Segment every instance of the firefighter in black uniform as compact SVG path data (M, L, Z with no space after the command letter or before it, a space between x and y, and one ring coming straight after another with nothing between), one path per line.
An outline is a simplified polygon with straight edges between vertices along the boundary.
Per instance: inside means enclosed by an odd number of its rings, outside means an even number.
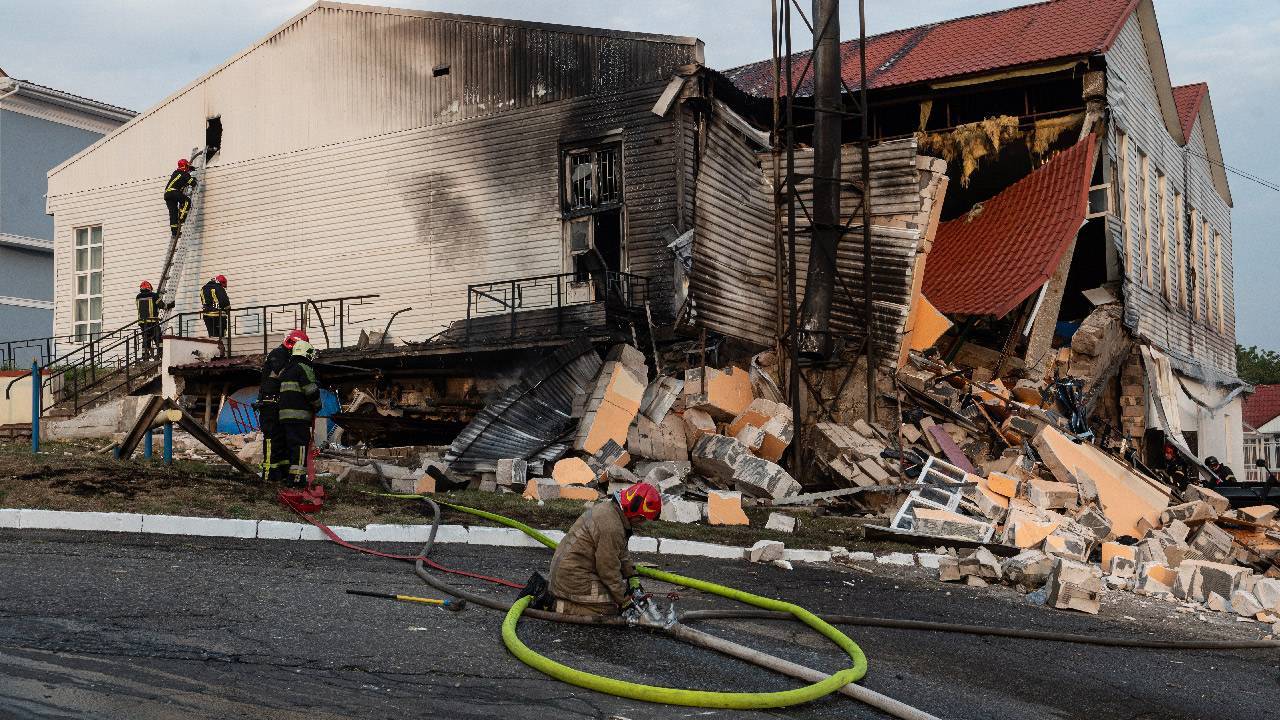
M262 370L258 395L259 424L263 437L263 450L262 477L265 482L282 482L286 479L289 462L284 431L279 419L280 377L290 361L293 349L298 341L309 341L307 334L301 330L293 330L286 337L283 342L266 356Z
M306 481L307 451L316 414L321 408L320 393L312 363L316 352L309 342L299 340L295 343L290 360L280 377L279 417L286 443L286 455L289 465L286 487L305 487Z
M1205 459L1205 464L1213 474L1206 484L1211 487L1225 486L1232 487L1240 485L1234 472L1230 467L1223 464L1214 456L1210 456Z
M137 316L142 338L143 351L142 355L143 359L150 359L159 354L161 330L158 311L159 307L159 298L149 281L144 280L140 284L140 290L136 297Z
M217 275L204 285L201 290L201 297L204 320L209 337L218 339L220 348L225 355L228 350L222 347L228 328L229 312L230 305L228 296L226 291L227 279L224 275Z
M171 237L176 238L187 216L191 202L187 190L194 187L197 183L196 179L191 175L189 161L185 158L178 161L177 168L172 174L166 186L164 193L164 199L168 209Z

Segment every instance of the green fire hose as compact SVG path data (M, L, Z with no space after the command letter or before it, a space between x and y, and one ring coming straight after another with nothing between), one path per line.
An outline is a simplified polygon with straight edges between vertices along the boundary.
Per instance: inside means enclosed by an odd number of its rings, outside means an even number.
M817 683L791 690L761 693L700 691L646 685L608 678L572 668L544 656L531 649L518 638L517 627L520 618L532 600L529 596L521 597L508 611L502 626L502 638L509 651L524 663L554 678L573 685L626 698L656 703L737 710L778 708L812 701L836 691L864 677L867 671L867 660L861 649L851 639L814 614L795 604L764 597L705 581L645 567L637 567L638 572L650 578L691 588L748 604L764 610L787 613L827 637L849 656L853 664ZM549 548L556 548L556 542L530 526L494 513L442 501L436 501L453 509L518 529Z

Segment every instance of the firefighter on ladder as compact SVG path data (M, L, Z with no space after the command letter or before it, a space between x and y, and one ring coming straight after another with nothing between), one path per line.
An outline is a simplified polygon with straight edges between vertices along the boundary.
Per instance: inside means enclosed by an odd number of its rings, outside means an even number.
M306 486L307 456L315 417L322 406L313 364L316 351L308 341L296 340L290 359L279 379L279 419L285 441L285 456L288 462L286 487L300 488Z
M227 336L230 304L226 290L227 278L223 275L217 275L206 283L201 290L201 296L203 316L207 331L209 337L218 339L220 351L225 355L229 353L229 348L224 346L224 338Z
M142 359L148 360L158 355L160 348L160 339L161 331L158 311L159 307L159 298L149 281L143 280L140 284L140 290L136 297L137 317L142 339Z
M258 400L259 424L263 439L263 452L262 475L264 482L284 482L288 476L289 456L287 452L287 442L280 419L280 378L290 361L293 349L299 341L308 342L309 336L302 330L292 330L281 343L266 356L261 375Z
M191 201L189 192L197 183L196 179L192 176L190 162L184 158L178 161L177 168L171 175L164 192L164 199L168 209L171 237L176 239L190 209Z

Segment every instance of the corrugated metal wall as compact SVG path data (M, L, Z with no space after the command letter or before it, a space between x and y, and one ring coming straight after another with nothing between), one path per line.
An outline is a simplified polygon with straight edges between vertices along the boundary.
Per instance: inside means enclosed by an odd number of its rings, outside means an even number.
M1185 358L1193 358L1216 370L1235 374L1235 320L1230 208L1213 184L1199 119L1193 128L1186 151L1171 138L1158 109L1158 101L1137 15L1128 19L1111 50L1106 54L1108 98L1113 126L1127 134L1128 154L1126 181L1129 224L1128 247L1124 245L1123 207L1108 219L1108 232L1121 251L1122 264L1127 256L1133 268L1124 283L1127 326L1157 347ZM1212 267L1206 267L1201 227L1196 228L1192 260L1197 277L1195 288L1198 304L1184 305L1179 296L1186 292L1179 287L1164 288L1167 265L1172 283L1177 283L1177 255L1166 257L1160 252L1164 245L1156 231L1159 218L1156 171L1166 175L1168 190L1165 223L1172 252L1179 222L1186 222L1173 214L1173 191L1177 191L1197 212L1197 225L1205 219L1222 238L1223 332L1219 331L1216 313L1207 322L1202 309L1199 318L1192 313L1210 299L1217 301ZM1144 253L1139 206L1141 183L1138 151L1148 156L1151 171L1147 204L1152 232L1149 255ZM1120 166L1115 131L1108 133L1108 161ZM1183 182L1183 159L1187 162L1188 183Z
M629 270L655 279L654 293L669 293L671 267L661 228L677 223L675 187L678 140L674 122L649 112L666 81L658 81L625 93L564 100L455 123L398 132L270 157L215 165L206 176L200 254L192 253L179 294L179 308L196 307L198 286L216 272L229 276L232 305L243 306L372 293L383 297L352 317L379 331L395 309L413 307L395 321L392 334L405 339L424 339L465 315L466 284L562 272L562 250L558 164L561 142L622 130ZM104 229L104 327L114 328L133 320L133 296L141 278L156 280L168 239L161 178L154 177L93 191L49 198L56 222L57 288L55 333L70 332L71 236L74 226L101 224Z
M531 107L596 93L611 93L669 77L675 67L701 60L701 43L691 39L630 36L618 33L330 3L321 3L224 65L138 117L104 143L52 174L49 193L56 195L166 175L177 158L204 144L205 118L221 114L225 133L218 163L229 164L356 139ZM449 74L433 76L433 68L448 64Z
M771 344L779 331L773 229L772 156L768 153L754 153L734 130L714 117L708 130L697 182L697 223L692 284L700 319L714 330L764 345ZM914 139L881 144L872 149L873 270L872 275L873 309L876 320L874 332L880 359L893 364L910 304L912 277L922 229L875 224L889 216L914 215L921 211L920 180ZM861 223L853 224L838 249L839 280L835 288L832 317L832 331L851 335L857 343L864 334ZM798 296L803 297L809 246L807 235L797 234ZM844 178L861 178L860 150L849 145L841 152ZM809 175L812 167L812 152L797 152L796 174ZM842 213L846 218L858 209L859 199L852 191L842 194ZM797 207L797 227L803 231L807 224L802 208ZM808 181L799 185L802 194L810 194ZM755 179L742 171L755 169Z

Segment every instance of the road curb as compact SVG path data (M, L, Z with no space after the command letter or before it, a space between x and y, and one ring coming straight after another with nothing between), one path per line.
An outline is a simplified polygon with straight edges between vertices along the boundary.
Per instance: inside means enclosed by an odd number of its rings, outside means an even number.
M0 528L116 532L271 540L312 541L329 539L318 528L308 523L127 513L82 512L28 509L0 509ZM543 547L537 542L517 529L485 526L442 525L437 530L436 543L502 547ZM696 541L633 536L627 544L630 552L680 556L694 556L718 559L744 559L747 548ZM878 557L867 551L841 554L829 550L786 549L783 557L790 562L825 563L836 557L888 565L936 567L936 556L931 554L889 553ZM367 543L425 543L430 530L428 525L369 524L365 527L331 526L332 530L344 541ZM544 534L557 541L565 536L560 530L542 530Z

